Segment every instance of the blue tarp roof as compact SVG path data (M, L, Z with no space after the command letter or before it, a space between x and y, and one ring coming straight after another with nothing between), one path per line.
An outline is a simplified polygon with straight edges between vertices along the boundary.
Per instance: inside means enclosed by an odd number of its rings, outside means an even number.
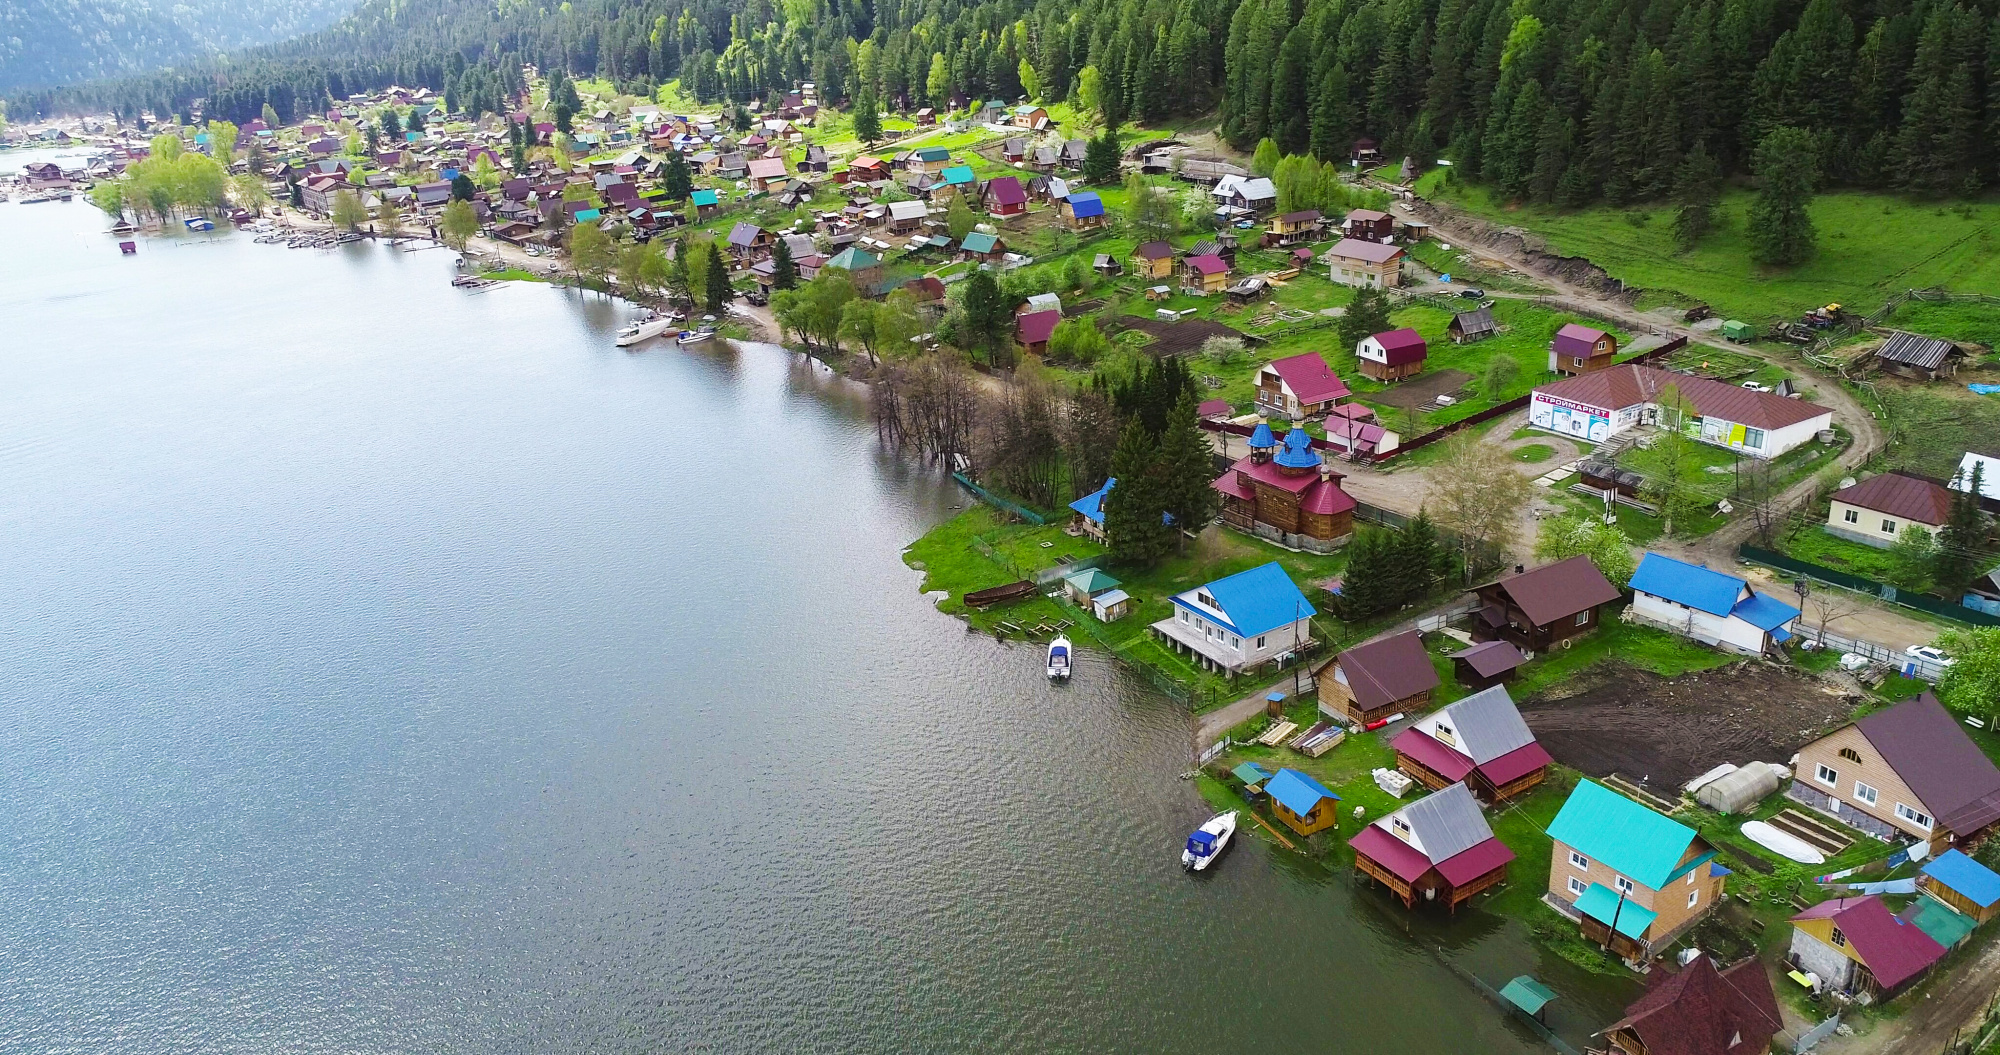
M1095 217L1104 215L1105 211L1102 201L1096 192L1085 191L1071 194L1065 199L1071 206L1073 215L1079 218Z
M1696 835L1694 830L1586 779L1579 783L1548 828L1548 836L1656 891L1668 885Z
M1730 615L1745 585L1742 580L1649 551L1639 565L1630 582L1631 589L1674 601L1716 616Z
M1641 939L1650 925L1657 917L1657 913L1644 908L1628 898L1620 907L1618 894L1601 884L1593 883L1575 903L1577 910L1609 926L1616 916L1615 930L1635 940Z
M1265 786L1265 793L1296 815L1304 816L1323 799L1339 801L1339 797L1310 776L1294 769L1284 767Z
M1116 485L1116 478L1109 478L1098 490L1071 503L1070 508L1098 525L1104 524L1104 503L1109 491Z
M1202 589L1213 597L1228 626L1240 637L1253 637L1318 613L1276 561L1208 583ZM1183 603L1177 595L1175 603Z
M1798 617L1801 610L1769 595L1753 593L1751 597L1745 599L1735 606L1733 614L1765 631L1775 632L1785 624Z
M1983 908L1990 906L2000 899L2000 875L1958 850L1951 849L1923 867L1923 874L1936 880Z

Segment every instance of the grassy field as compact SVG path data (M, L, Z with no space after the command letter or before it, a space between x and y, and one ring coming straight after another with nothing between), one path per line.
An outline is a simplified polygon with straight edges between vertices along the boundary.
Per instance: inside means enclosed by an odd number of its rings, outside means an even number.
M1790 556L1863 577L1882 581L1892 573L1893 561L1888 551L1838 537L1818 526L1798 532L1784 542L1785 552Z
M1912 301L1906 303L1883 322L1884 326L1933 336L1952 341L1983 345L1989 350L2000 346L2000 305L1976 303L1931 303Z
M1487 189L1455 181L1445 186L1440 169L1419 180L1418 191L1502 223L1525 227L1542 236L1559 252L1586 257L1629 285L1678 293L1711 304L1719 314L1760 325L1833 301L1866 312L1902 289L1934 286L1963 291L1988 292L2000 289L2000 202L1958 203L1925 202L1892 195L1847 191L1821 194L1811 210L1820 237L1817 256L1794 269L1764 269L1749 261L1744 218L1754 195L1743 189L1728 190L1719 208L1717 229L1686 255L1672 251L1671 206L1663 203L1620 209L1601 207L1570 211L1500 202Z

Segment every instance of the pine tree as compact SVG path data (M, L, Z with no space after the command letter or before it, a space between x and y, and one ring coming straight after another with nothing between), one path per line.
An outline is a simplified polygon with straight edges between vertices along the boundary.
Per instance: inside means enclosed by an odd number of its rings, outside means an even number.
M1398 576L1399 549L1394 533L1376 528L1359 528L1347 548L1348 561L1337 602L1338 613L1344 620L1358 620L1386 611L1400 604Z
M1818 179L1815 145L1812 135L1804 129L1787 126L1772 129L1757 146L1752 167L1760 183L1759 195L1749 211L1748 226L1752 258L1761 264L1790 267L1807 259L1814 253L1816 233L1808 211Z
M1186 531L1199 532L1216 514L1217 494L1212 485L1215 476L1211 443L1199 426L1196 404L1192 394L1184 393L1167 419L1160 442L1158 463L1164 510L1172 515L1175 525Z
M1087 146L1083 172L1086 181L1095 184L1111 183L1117 179L1119 168L1119 142L1115 128L1107 126L1099 137L1090 140Z
M461 171L451 182L451 196L453 200L464 201L472 201L476 189L470 177Z
M964 284L962 307L965 334L969 348L985 352L988 363L1000 369L1012 364L1011 334L1014 324L1011 306L990 272L976 269Z
M1983 465L1975 463L1970 474L1956 481L1945 525L1938 533L1935 572L1935 581L1953 597L1959 596L1970 582L1989 567L1986 518L1979 508L1979 499L1983 486Z
M666 160L666 167L663 177L663 187L670 201L680 203L686 201L693 191L693 182L692 175L685 159L681 153L676 151L669 154Z
M1148 567L1165 556L1173 546L1173 528L1163 523L1165 508L1158 477L1159 446L1136 419L1128 423L1112 456L1111 474L1117 482L1106 497L1104 509L1106 534L1111 556L1118 562Z
M1328 163L1346 160L1351 145L1353 121L1346 68L1337 61L1329 67L1321 78L1315 91L1310 118L1309 151L1315 157Z
M1685 157L1676 175L1674 197L1677 207L1674 223L1675 244L1679 251L1685 252L1694 247L1712 226L1713 210L1721 197L1721 172L1712 156L1708 154L1705 143L1699 142Z
M718 248L712 248L708 255L704 290L706 307L710 313L720 315L734 296L729 277L725 254Z
M1391 329L1389 298L1385 291L1371 287L1363 287L1358 290L1338 322L1337 331L1343 348L1352 350L1363 338Z
M858 95L854 104L853 115L853 127L856 138L866 145L881 138L881 127L877 100L872 88L866 88Z
M772 289L781 291L795 288L798 283L798 271L788 241L783 237L779 237L773 247L773 274Z

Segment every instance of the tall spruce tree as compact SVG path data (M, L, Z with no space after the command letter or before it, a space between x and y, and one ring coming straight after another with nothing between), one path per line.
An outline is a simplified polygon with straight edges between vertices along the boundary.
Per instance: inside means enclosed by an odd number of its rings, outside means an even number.
M728 265L725 259L725 253L713 246L709 252L704 279L705 302L709 312L720 315L734 296L728 274Z
M1112 457L1111 472L1117 482L1105 499L1105 531L1113 560L1146 567L1165 557L1174 545L1174 529L1163 522L1166 506L1158 474L1159 445L1135 419L1127 423Z
M1808 211L1818 180L1816 144L1812 133L1802 128L1783 126L1770 130L1759 143L1753 159L1753 168L1761 187L1747 219L1752 259L1760 263L1775 266L1793 266L1811 257L1815 249L1816 232Z
M798 283L798 270L787 240L783 237L779 237L774 244L772 258L773 271L772 288L779 291L794 289Z
M1189 532L1199 532L1214 517L1217 505L1217 494L1212 485L1215 476L1212 448L1206 434L1200 428L1196 404L1192 394L1184 392L1167 419L1165 430L1160 440L1158 464L1163 509L1172 516L1176 526Z
M1704 143L1699 142L1684 158L1676 175L1674 194L1676 205L1674 232L1676 247L1683 252L1693 248L1712 226L1714 209L1721 196L1721 173L1716 161L1707 151Z
M1989 567L1990 549L1987 543L1987 521L1979 506L1979 496L1983 487L1983 464L1975 463L1971 472L1957 481L1959 488L1953 489L1946 523L1938 533L1935 560L1935 582L1955 597L1960 596L1967 585Z
M1390 329L1390 307L1387 292L1373 287L1363 287L1358 290L1337 324L1337 332L1343 348L1351 350L1364 338Z
M1085 180L1093 184L1106 184L1116 180L1119 172L1119 141L1114 127L1107 126L1100 136L1088 141L1083 172Z

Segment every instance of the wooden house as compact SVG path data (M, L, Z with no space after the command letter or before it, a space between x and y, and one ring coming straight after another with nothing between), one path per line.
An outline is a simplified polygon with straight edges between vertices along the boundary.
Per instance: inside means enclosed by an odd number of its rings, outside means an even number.
M960 246L960 259L982 262L996 262L1004 258L1007 251L1006 243L996 235L975 231L967 234Z
M1571 375L1581 374L1603 369L1612 365L1617 351L1616 338L1602 331L1570 322L1559 329L1551 343L1549 365L1551 371Z
M934 107L923 107L916 111L914 118L915 124L920 127L931 127L937 125L937 114Z
M926 203L919 201L891 202L888 208L889 229L892 233L905 234L917 231L929 214L929 208Z
M868 183L883 181L890 178L890 170L887 162L870 156L861 156L855 158L848 166L849 181Z
M1378 381L1391 382L1402 380L1422 373L1427 357L1427 344L1415 329L1405 327L1364 337L1356 346L1356 355L1360 372L1365 376Z
M1091 539L1103 545L1106 541L1104 525L1104 504L1107 497L1116 484L1116 478L1109 478L1098 490L1071 503L1070 507L1074 513L1069 526L1069 533Z
M1321 213L1317 210L1302 210L1271 217L1263 242L1266 247L1279 246L1289 246L1302 242L1314 240L1319 236L1321 225Z
M1817 977L1823 990L1851 997L1865 996L1884 1001L1919 979L1945 956L1947 949L1914 923L1897 917L1877 895L1831 899L1791 917L1793 932L1786 960L1796 968Z
M1482 307L1474 311L1456 313L1447 327L1447 334L1454 344L1469 344L1495 336L1500 332L1489 307Z
M983 193L984 204L988 214L999 219L1025 215L1028 210L1027 193L1017 176L1001 176L988 181Z
M1270 801L1273 813L1285 824L1302 837L1337 827L1339 797L1310 776L1295 769L1283 768L1265 783L1264 790Z
M1805 746L1799 753L1787 796L1869 835L1886 840L1919 839L1927 842L1934 853L1981 839L2000 821L2000 772L1928 690L1915 697L1841 727Z
M1911 380L1928 381L1955 375L1959 363L1965 356L1964 349L1952 342L1895 330L1873 354L1874 363L1885 371Z
M851 245L836 254L826 262L825 267L842 269L848 272L855 287L864 296L870 295L875 287L882 282L882 267L880 257Z
M719 209L719 193L712 189L693 190L690 197L690 201L693 206L698 220L705 220L713 217Z
M725 243L726 249L737 262L739 267L746 267L767 255L775 241L775 235L759 226L743 222L733 224Z
M1625 1010L1623 1017L1595 1035L1603 1039L1603 1055L1753 1055L1769 1051L1774 1038L1784 1030L1784 1021L1763 962L1752 954L1725 968L1719 968L1707 953L1698 953L1676 972L1657 969L1648 976L1645 992Z
M1103 227L1108 221L1105 208L1099 195L1092 191L1073 192L1061 201L1058 208L1059 219L1073 230L1081 231Z
M1649 961L1720 903L1724 870L1714 863L1716 851L1693 829L1588 780L1579 783L1546 831L1553 841L1548 903L1578 922L1584 939L1627 961Z
M1373 210L1357 209L1349 212L1342 225L1343 234L1345 238L1376 242L1385 242L1394 236L1394 219L1389 214Z
M1001 155L1002 161L1008 164L1016 164L1026 162L1029 151L1029 140L1024 137L1011 137L1003 141L1001 149Z
M912 152L908 164L909 169L933 175L941 174L950 164L950 152L946 149L938 147L920 148Z
M1133 274L1140 279L1151 280L1166 279L1172 277L1175 261L1175 252L1171 244L1165 241L1151 241L1140 243L1134 250L1132 256Z
M1030 104L1014 107L1010 116L1010 123L1013 127L1034 130L1041 130L1049 125L1049 116L1046 110L1041 107Z
M801 172L827 173L830 167L830 156L823 146L814 145L808 147L804 158L799 167Z
M1973 921L1975 925L1983 924L2000 914L2000 875L1954 847L1924 866L1919 881L1919 889Z
M1483 802L1500 802L1531 790L1543 781L1552 759L1527 726L1504 687L1494 685L1422 718L1391 741L1399 769L1429 788L1438 789L1461 781Z
M1417 632L1410 630L1353 647L1324 661L1312 669L1318 691L1319 711L1328 717L1366 728L1396 713L1419 713L1428 709L1431 692L1441 683Z
M1016 344L1023 353L1041 356L1046 354L1048 342L1056 327L1062 320L1062 312L1052 309L1025 313L1017 316Z
M1262 414L1280 419L1303 420L1330 412L1339 401L1351 394L1347 385L1334 373L1317 352L1306 352L1275 360L1259 368L1254 380L1256 409Z
M1401 286L1401 264L1406 252L1400 247L1372 241L1344 238L1324 254L1330 265L1329 280L1339 284L1377 288L1394 288Z
M1180 283L1182 291L1191 295L1204 296L1224 290L1229 284L1229 267L1219 256L1206 254L1182 259L1180 271Z
M1363 828L1349 843L1356 855L1356 870L1383 884L1409 909L1420 901L1443 904L1450 912L1477 894L1503 881L1514 853L1493 835L1476 801L1463 784L1452 784L1381 818Z
M1093 270L1099 275L1106 278L1117 277L1123 273L1123 269L1117 258L1110 254L1101 253L1093 255Z
M1517 647L1510 642L1496 640L1473 644L1465 649L1451 653L1448 657L1453 661L1455 678L1462 687L1475 692L1511 681L1526 659Z
M1606 579L1587 556L1581 555L1530 570L1517 569L1515 574L1476 588L1481 607L1474 614L1472 632L1475 641L1507 640L1529 655L1545 652L1569 639L1592 631L1600 625L1603 606L1620 598L1620 591Z

